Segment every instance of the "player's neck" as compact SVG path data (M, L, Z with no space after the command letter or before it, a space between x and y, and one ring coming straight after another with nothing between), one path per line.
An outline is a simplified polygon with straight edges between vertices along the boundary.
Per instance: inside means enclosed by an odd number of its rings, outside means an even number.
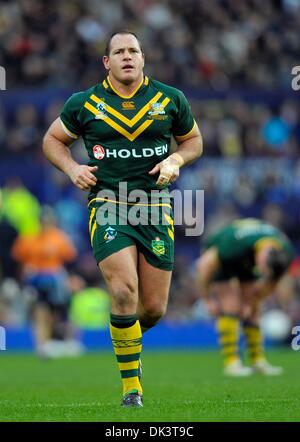
M133 95L139 88L141 85L143 81L144 77L143 72L140 77L136 80L133 82L129 84L125 84L121 82L120 82L110 75L108 76L110 84L115 91L120 95L125 97L129 97Z

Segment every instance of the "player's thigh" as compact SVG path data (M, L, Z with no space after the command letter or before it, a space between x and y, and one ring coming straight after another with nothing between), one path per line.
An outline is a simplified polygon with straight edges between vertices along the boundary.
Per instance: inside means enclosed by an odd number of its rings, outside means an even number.
M221 312L229 314L239 314L241 307L241 298L240 289L238 281L232 279L227 281L220 281L216 282L211 286L211 290L217 300Z
M138 294L137 251L136 246L129 246L110 255L98 263L98 265L106 283L109 292L111 296L112 303L112 307L117 304L124 303L137 304Z
M241 295L244 303L245 302L250 303L254 301L256 294L257 291L256 286L256 281L250 281L248 282L242 282L240 283L241 291Z
M167 306L171 279L172 271L159 268L154 266L148 262L143 254L139 252L139 264L138 268L139 284L139 300L142 307L145 311L153 314L157 313L164 314Z
M248 320L252 322L257 323L259 319L261 307L261 302L257 298L257 289L255 281L251 281L247 282L242 282L241 285L242 312L243 319Z

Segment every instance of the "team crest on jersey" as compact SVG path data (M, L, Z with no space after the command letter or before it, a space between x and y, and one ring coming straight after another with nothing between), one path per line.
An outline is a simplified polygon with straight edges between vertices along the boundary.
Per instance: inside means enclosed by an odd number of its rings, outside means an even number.
M96 106L96 107L98 111L99 112L95 115L95 119L99 119L104 120L106 118L107 118L106 110L107 106L103 101L100 101Z
M164 107L162 104L163 103L153 103L150 105L150 109L147 114L148 115L148 119L152 119L163 120L167 119L168 117L166 114Z
M113 240L117 236L117 232L114 228L110 227L109 227L105 229L104 240L107 242L109 242Z
M125 101L123 102L122 103L122 109L125 110L133 110L137 109L135 107L135 103L132 101Z
M162 239L161 241L159 237L155 237L157 238L151 242L152 247L152 251L157 255L159 256L165 254L165 249L164 242Z
M103 159L105 155L105 151L103 147L100 145L95 145L93 148L93 153L95 158L99 160L101 160Z

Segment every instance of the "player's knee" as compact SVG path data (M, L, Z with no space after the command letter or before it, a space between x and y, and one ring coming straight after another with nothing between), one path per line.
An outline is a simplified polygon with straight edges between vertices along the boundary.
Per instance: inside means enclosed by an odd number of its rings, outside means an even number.
M145 322L147 322L149 326L153 326L154 325L165 315L166 311L166 306L162 305L154 304L152 304L145 307L144 308L144 318Z
M137 285L134 280L127 280L125 281L116 281L111 284L111 288L112 300L114 305L120 313L126 312L127 308L132 309L132 307L136 305L137 301Z

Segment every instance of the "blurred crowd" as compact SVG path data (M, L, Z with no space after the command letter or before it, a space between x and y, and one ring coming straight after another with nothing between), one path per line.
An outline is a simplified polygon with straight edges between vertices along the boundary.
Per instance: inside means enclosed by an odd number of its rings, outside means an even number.
M243 101L237 97L233 96L224 100L191 100L191 104L205 140L205 153L209 156L220 156L228 158L248 157L260 157L264 156L296 158L299 154L300 138L300 100L285 99L275 105L268 104L264 102L250 102Z
M65 100L70 93L89 87L105 76L101 60L107 38L116 29L131 29L140 36L146 55L146 72L149 76L185 90L204 138L205 154L198 164L183 171L177 184L179 189L205 190L205 222L204 235L196 240L183 234L185 226L177 226L176 261L172 283L167 320L207 319L205 308L198 300L199 295L194 284L194 263L200 252L202 238L235 218L254 216L267 220L287 233L295 245L299 257L300 253L300 178L299 148L300 144L300 103L298 97L289 95L291 79L291 68L295 65L299 52L300 0L209 0L110 0L62 1L24 0L14 1L2 0L0 10L0 63L7 71L7 94L0 106L0 188L0 324L22 326L32 319L37 298L36 290L24 278L24 261L19 253L14 252L19 237L39 233L45 205L50 205L57 229L70 240L75 252L70 262L61 261L61 269L67 270L67 291L72 300L71 317L78 326L95 328L107 326L109 306L108 297L90 248L85 205L86 195L75 190L67 177L48 165L41 151L41 141L46 129L59 114ZM300 319L300 263L296 259L291 272L269 304L269 308L282 308L296 324ZM80 140L71 148L78 161L87 160ZM242 96L245 91L251 91L251 99ZM22 98L22 88L31 92Z
M129 28L140 35L147 57L147 71L149 75L169 83L224 90L245 85L260 87L289 87L291 70L299 53L300 4L298 0L249 0L245 1L231 0L212 0L208 1L194 0L137 0L87 0L83 2L76 0L61 1L23 0L18 1L2 0L0 15L0 39L3 50L0 63L7 68L9 87L29 85L65 86L74 85L83 87L97 82L99 78L100 58L104 51L107 36L116 29Z

